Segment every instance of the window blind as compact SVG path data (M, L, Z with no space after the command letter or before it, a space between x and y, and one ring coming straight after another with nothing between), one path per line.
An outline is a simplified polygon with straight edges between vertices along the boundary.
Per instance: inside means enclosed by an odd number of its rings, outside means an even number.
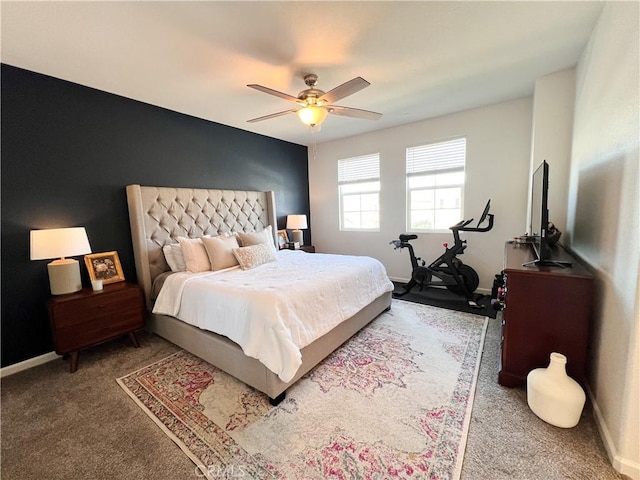
M380 176L379 159L379 153L339 160L338 163L338 182L339 184L378 180Z
M406 148L406 165L407 175L439 172L459 170L463 170L465 165L466 147L466 137L452 140L413 147Z

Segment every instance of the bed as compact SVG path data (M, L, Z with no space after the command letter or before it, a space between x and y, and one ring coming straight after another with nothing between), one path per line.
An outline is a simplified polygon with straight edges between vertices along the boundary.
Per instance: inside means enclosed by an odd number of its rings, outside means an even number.
M224 336L185 322L169 314L153 312L158 290L158 281L167 278L175 279L166 261L163 247L175 243L179 237L197 238L237 232L264 232L266 228L276 250L277 243L277 222L274 192L179 188L128 185L126 189L136 270L138 282L143 291L148 312L147 329L201 358L268 396L272 405L284 400L288 388L343 343L380 314L391 307L391 287L362 306L355 313L300 349L300 365L292 374L284 376L271 370L257 358L247 355L239 344ZM301 257L317 255L291 251L291 261L299 261Z

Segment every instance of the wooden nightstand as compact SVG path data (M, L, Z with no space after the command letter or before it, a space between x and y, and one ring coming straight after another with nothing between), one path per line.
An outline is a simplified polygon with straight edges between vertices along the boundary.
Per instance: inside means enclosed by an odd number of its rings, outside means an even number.
M308 245L304 245L300 247L300 251L301 250L308 253L315 253L315 247L313 246Z
M70 373L76 372L78 364L79 350L128 334L135 348L139 346L134 332L144 326L144 310L142 292L137 285L126 282L119 282L103 286L104 290L96 293L89 287L75 293L53 297L48 302L48 311L56 353L63 355L70 354Z

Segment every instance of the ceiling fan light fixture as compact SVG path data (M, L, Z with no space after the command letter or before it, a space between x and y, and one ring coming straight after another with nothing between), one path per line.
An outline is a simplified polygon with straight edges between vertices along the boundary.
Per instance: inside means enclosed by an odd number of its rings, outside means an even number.
M327 110L325 108L313 105L304 107L298 110L297 113L301 121L306 125L311 127L322 124L328 114Z

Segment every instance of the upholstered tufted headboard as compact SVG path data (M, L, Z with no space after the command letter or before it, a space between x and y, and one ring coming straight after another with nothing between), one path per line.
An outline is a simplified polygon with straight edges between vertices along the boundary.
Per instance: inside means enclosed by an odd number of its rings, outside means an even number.
M169 270L162 249L164 245L177 242L179 236L195 238L205 235L215 235L225 232L249 232L258 231L270 225L275 243L277 246L277 223L274 192L242 191L159 187L128 185L126 189L133 245L138 282L144 290L147 306L152 309L151 292L153 281L157 275Z

